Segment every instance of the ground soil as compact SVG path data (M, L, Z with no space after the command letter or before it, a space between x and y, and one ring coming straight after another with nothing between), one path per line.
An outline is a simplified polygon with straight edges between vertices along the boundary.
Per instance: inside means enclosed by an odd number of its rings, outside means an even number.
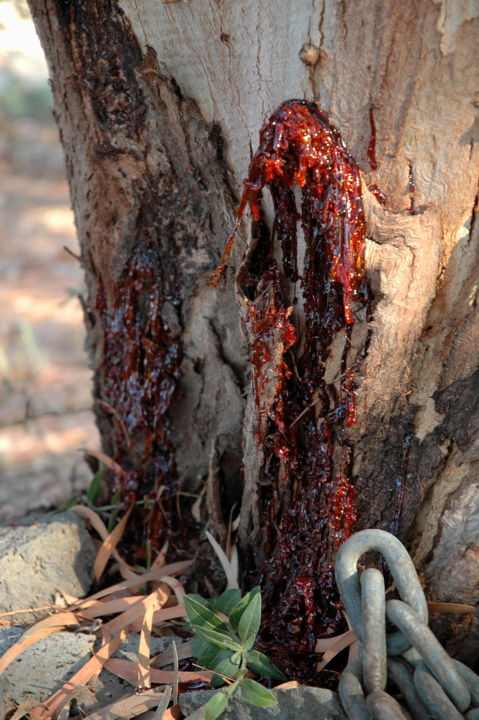
M90 475L78 447L98 447L98 438L91 411L91 376L83 347L84 335L82 312L78 297L82 290L83 274L78 262L63 246L77 253L75 231L63 165L63 157L54 123L43 123L29 119L0 117L0 520L11 520L33 509L61 504L88 484Z

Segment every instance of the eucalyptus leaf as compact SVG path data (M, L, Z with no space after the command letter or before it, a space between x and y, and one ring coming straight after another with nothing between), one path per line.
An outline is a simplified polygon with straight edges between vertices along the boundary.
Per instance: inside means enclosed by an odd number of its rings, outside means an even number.
M203 640L207 643L221 649L229 649L238 652L242 651L241 645L229 636L221 632L204 627L197 626L193 626L193 631Z
M195 659L199 659L200 656L209 649L212 647L197 635L195 634L192 639L192 655ZM192 630L191 625L190 628Z
M234 607L238 604L241 598L241 594L239 589L234 588L227 590L223 593L217 598L212 601L212 605L214 609L222 613L227 616L229 616Z
M192 655L200 666L213 670L220 661L227 657L229 657L233 654L231 650L227 649L221 650L217 647L205 642L197 636L195 635L193 639Z
M221 627L226 630L226 627L224 623L209 607L207 601L198 595L190 594L185 595L184 602L188 621L193 625L211 629L219 628Z
M218 675L213 675L210 681L211 686L216 689L224 686L226 682L224 678Z
M90 505L96 505L100 498L102 490L104 470L100 468L94 475L90 484L87 491L87 500Z
M272 693L257 682L248 678L244 678L241 684L241 694L244 700L258 707L270 707L278 704L278 700Z
M241 655L237 654L240 656L236 662L236 653L234 654L229 654L229 656L222 659L215 663L215 667L210 669L215 671L221 675L215 675L213 679L217 678L220 680L222 685L225 682L224 677L232 679L236 676L239 668L241 659Z
M119 513L119 506L114 509L111 513L109 517L108 526L108 532L111 532L115 526L117 517ZM119 488L114 494L111 499L111 505L120 504L122 492Z
M228 698L223 692L218 692L210 698L205 708L204 713L205 720L215 720L223 713L226 708L228 704Z
M287 680L286 676L270 661L266 655L256 650L250 649L247 654L247 667L259 675L285 681Z
M243 645L246 649L250 649L253 647L259 628L261 620L261 595L258 593L253 596L242 614L238 624L238 630L239 636Z
M256 595L260 594L260 588L261 587L257 586L243 597L232 610L229 617L231 624L235 630L237 630L243 613L249 604Z

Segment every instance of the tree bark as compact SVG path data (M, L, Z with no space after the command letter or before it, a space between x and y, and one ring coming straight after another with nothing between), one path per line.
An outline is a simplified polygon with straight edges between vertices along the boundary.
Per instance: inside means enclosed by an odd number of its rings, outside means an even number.
M229 511L242 494L239 541L249 564L263 564L264 532L259 481L264 476L265 452L254 436L259 422L248 370L246 341L234 295L244 304L241 282L236 289L231 268L219 288L211 288L207 281L234 221L234 210L261 125L279 104L289 98L318 99L361 167L367 228L366 267L372 292L372 319L356 324L351 343L368 352L357 387L357 424L341 430L341 443L348 445L358 509L358 527L383 527L407 539L418 567L423 571L431 598L476 604L479 599L479 511L477 469L479 457L479 314L477 310L479 251L477 223L477 73L472 65L479 26L479 10L473 2L442 0L332 2L328 0L263 3L245 0L158 2L154 0L28 0L49 62L89 295L85 302L97 416L106 452L123 468L122 487L163 496L162 510L149 517L161 542L180 478L194 491L209 477L207 499L215 533L224 539ZM333 348L324 368L332 386L339 381L339 361ZM250 243L246 229L237 240L235 266ZM387 197L387 206L381 206L366 184L377 184ZM470 643L462 646L463 657L479 653ZM159 377L162 389L151 389Z

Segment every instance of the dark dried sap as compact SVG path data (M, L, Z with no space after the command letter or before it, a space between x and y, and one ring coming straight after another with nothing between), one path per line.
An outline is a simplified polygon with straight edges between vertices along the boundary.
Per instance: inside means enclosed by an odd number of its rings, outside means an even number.
M412 163L409 163L408 170L408 188L410 200L409 214L415 214L415 201L414 194L416 190L416 184L414 176L413 168Z
M377 184L370 184L367 186L369 191L374 195L379 203L383 206L387 205L387 200L386 196L380 189Z
M332 570L336 549L349 535L355 519L354 490L350 475L352 452L343 436L342 428L355 424L355 380L362 358L350 359L351 333L356 311L369 302L364 265L365 225L358 168L337 131L315 103L295 99L281 104L261 129L259 146L252 159L238 215L238 223L248 204L253 216L252 243L240 281L248 302L247 319L250 338L255 399L258 412L257 441L264 447L265 460L259 485L260 513L264 521L268 558L263 568L264 619L260 642L289 676L314 683L315 671L313 662L315 642L323 634L340 630L343 621ZM338 383L325 382L325 364L337 337L342 346ZM263 192L268 188L275 209L271 233L266 222ZM298 235L302 231L305 243L304 267L300 271L297 253ZM303 308L292 311L300 294ZM299 187L300 203L296 200L294 187ZM227 261L224 254L218 273Z
M96 306L101 320L103 337L101 377L102 401L100 410L104 415L101 422L112 422L112 446L109 450L113 458L124 471L114 475L111 492L120 490L123 506L128 507L138 499L152 500L150 510L146 504L141 511L144 517L129 525L131 534L133 526L143 536L127 538L130 552L142 555L148 540L154 552L158 551L165 540L171 539L175 529L175 509L174 504L177 482L174 447L171 438L171 423L168 410L180 376L181 347L179 337L168 328L161 315L162 305L166 300L174 304L179 301L173 295L165 297L158 271L161 266L158 251L151 243L134 250L124 277L107 294L101 282L98 289Z
M375 171L378 168L376 158L376 129L374 115L374 106L369 107L370 134L370 139L367 152L370 164L371 170Z

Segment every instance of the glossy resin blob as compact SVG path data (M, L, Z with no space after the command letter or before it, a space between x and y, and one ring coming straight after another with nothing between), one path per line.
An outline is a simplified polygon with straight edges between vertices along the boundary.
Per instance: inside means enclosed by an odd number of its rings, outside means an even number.
M319 637L342 630L344 621L333 577L333 563L337 547L348 537L355 521L354 485L351 478L352 454L344 430L356 420L355 381L366 351L366 342L359 352L351 350L352 329L357 317L367 319L369 302L364 263L365 226L359 170L337 131L316 103L292 99L279 106L260 131L259 146L251 161L238 214L237 227L248 205L252 215L252 242L238 279L246 299L246 319L250 337L253 386L257 411L257 442L262 446L264 461L258 478L260 514L267 542L262 579L265 612L261 640L264 650L293 678L315 683L315 644ZM217 282L233 241L231 236L212 284Z

